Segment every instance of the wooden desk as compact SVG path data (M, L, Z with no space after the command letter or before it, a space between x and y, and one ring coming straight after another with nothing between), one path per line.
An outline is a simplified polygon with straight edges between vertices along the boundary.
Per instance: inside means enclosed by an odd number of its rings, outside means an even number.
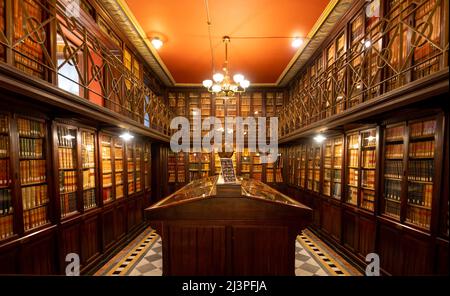
M163 275L295 275L295 238L312 220L312 210L258 181L242 180L242 194L234 197L216 197L216 188L217 176L193 182L161 201L145 210L151 226L162 236L163 252Z

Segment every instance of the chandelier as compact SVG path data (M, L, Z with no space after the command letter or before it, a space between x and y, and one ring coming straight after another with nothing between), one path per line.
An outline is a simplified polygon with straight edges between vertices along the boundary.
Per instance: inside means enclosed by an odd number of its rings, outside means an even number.
M222 72L218 72L212 75L212 79L207 79L203 81L203 86L208 89L208 91L215 94L219 97L232 97L239 93L244 93L249 86L250 86L250 82L241 74L235 74L232 80L228 68L228 45L230 42L230 36L224 36L223 41L225 45L225 61L223 65Z

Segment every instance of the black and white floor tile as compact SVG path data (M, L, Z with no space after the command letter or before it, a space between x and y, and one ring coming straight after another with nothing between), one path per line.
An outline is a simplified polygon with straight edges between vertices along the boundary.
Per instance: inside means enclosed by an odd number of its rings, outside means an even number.
M100 269L95 275L138 276L162 276L162 244L161 237L155 233L155 231L149 228ZM338 255L328 248L316 237L310 231L306 230L296 238L295 273L298 276L319 276L360 275L359 272Z

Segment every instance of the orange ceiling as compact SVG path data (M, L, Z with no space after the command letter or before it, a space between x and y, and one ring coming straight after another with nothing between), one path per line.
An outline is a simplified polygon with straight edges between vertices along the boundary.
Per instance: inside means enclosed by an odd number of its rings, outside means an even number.
M279 77L294 56L297 50L290 45L292 40L276 38L270 39L232 39L239 36L306 36L310 31L330 1L327 0L208 0L212 24L213 43L216 69L220 69L224 60L224 47L221 36L227 35L231 37L231 42L229 46L229 67L232 75L238 72L243 74L253 83L276 83ZM177 84L197 84L210 77L212 72L210 47L209 46L207 19L204 0L125 0L128 6L142 28L149 38L156 35L161 35L165 45L158 52L159 56Z

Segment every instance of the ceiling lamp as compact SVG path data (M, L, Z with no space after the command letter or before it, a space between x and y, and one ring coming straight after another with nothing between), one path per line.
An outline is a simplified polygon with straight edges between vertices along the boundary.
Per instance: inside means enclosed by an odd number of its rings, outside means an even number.
M163 46L163 42L159 37L155 37L153 38L152 38L151 42L154 48L158 50L159 49Z
M225 61L221 72L214 73L211 79L207 79L203 81L203 86L208 89L208 91L215 94L219 97L232 97L236 94L245 92L250 85L249 81L245 79L244 75L240 74L235 74L232 79L231 79L228 67L228 45L230 42L230 37L224 35L223 40L225 47Z
M291 44L293 46L291 47L298 48L303 44L303 39L299 37L295 37Z

